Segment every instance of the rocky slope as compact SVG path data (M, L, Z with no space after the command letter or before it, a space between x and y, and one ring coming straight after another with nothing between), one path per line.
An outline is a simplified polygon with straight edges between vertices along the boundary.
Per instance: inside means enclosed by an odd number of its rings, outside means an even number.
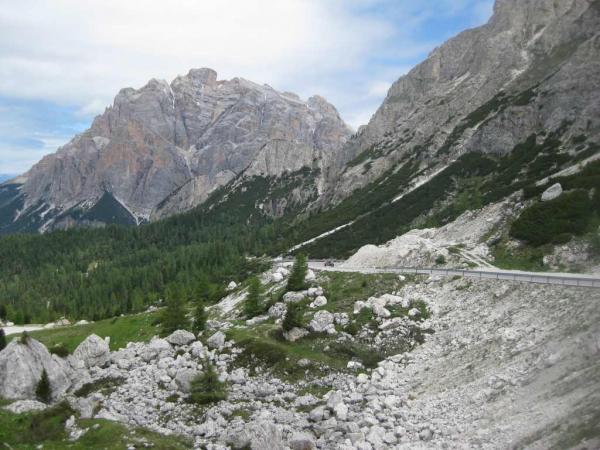
M576 151L570 141L579 135L582 141L599 143L600 139L599 105L600 81L600 6L596 0L567 0L558 2L551 0L496 0L493 17L486 25L463 32L433 51L427 59L393 84L381 106L369 122L347 145L362 155L347 167L340 181L329 194L336 202L380 176L400 162L415 157L420 163L419 168L443 167L465 152L473 151L504 155L533 134L540 136L559 130L564 150L572 155Z
M164 339L156 338L147 343L135 342L110 353L107 341L91 334L67 359L49 355L43 346L31 338L27 344L14 341L0 353L1 392L6 398L29 399L33 397L33 383L15 384L10 379L38 380L43 367L56 366L51 376L52 390L69 402L81 418L94 417L122 422L132 427L143 426L164 434L177 433L193 438L196 448L308 449L367 450L395 448L595 448L598 444L598 385L599 325L598 293L592 289L466 279L413 278L400 280L397 289L347 304L332 291L322 292L332 274L308 274L312 287L305 292L289 293L271 307L267 316L244 321L242 307L245 291L233 292L212 309L211 329L198 338L187 331L177 331ZM286 363L256 346L248 348L250 336L261 340L269 326L277 326L291 302L309 302L303 334L291 344ZM186 402L192 380L210 361L217 367L221 379L228 381L228 399L202 409ZM374 348L391 350L387 357L376 365L365 368L368 355L352 358L345 367L327 366L322 358L336 345L352 349L361 342L371 342ZM280 266L262 276L268 290L281 288L290 271ZM47 407L31 400L13 402L8 408L16 412ZM87 431L77 427L77 417L66 424L74 441ZM351 335L346 332L367 311L372 319ZM392 344L401 342L408 346L394 351ZM288 373L275 370L282 362Z
M76 223L135 223L163 217L192 208L205 200L212 191L239 176L277 177L307 168L315 173L315 185L318 190L349 159L340 148L351 132L332 105L318 95L304 101L292 93L281 93L266 85L259 85L244 79L218 80L216 72L210 69L195 69L169 83L154 79L141 89L123 88L116 97L112 106L94 120L90 129L79 135L55 153L44 158L25 174L0 187L0 231L47 229L70 226Z

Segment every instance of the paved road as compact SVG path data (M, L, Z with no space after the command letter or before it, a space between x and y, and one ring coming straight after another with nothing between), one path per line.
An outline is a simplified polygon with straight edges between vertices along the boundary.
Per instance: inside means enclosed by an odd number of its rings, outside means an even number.
M493 269L468 270L456 269L422 268L403 267L382 269L378 268L350 267L340 262L334 262L334 267L326 266L324 261L316 260L311 260L308 264L309 268L316 270L369 273L393 273L416 274L425 274L443 276L462 276L471 278L508 280L533 283L600 288L600 278L591 275L577 274L530 272L509 270Z

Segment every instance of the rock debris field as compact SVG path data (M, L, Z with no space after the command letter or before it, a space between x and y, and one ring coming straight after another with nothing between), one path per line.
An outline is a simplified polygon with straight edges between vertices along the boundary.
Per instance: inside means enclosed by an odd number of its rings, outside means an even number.
M279 380L266 366L251 370L235 362L242 351L223 332L234 325L224 316L199 338L182 329L164 339L156 338L147 343L129 343L127 347L110 353L107 341L92 334L66 359L50 354L43 345L31 338L26 346L15 339L0 354L0 396L21 399L8 406L14 413L46 407L32 399L42 366L47 370L56 397L65 397L83 418L96 417L144 427L166 434L175 433L191 437L196 448L318 449L513 448L598 448L600 400L600 292L592 289L532 285L507 282L429 279L408 283L390 297L424 300L432 316L418 325L426 330L424 342L407 352L389 356L373 369L364 369L359 362L348 364L348 369L315 376L296 382ZM204 410L185 402L193 377L202 371L209 360L229 387L228 399ZM73 440L85 432L73 420L67 424ZM382 307L377 298L356 304L354 309ZM321 392L305 390L309 379L312 386L322 386ZM223 301L230 312L235 292ZM380 328L392 319L380 318ZM88 385L98 389L80 389Z

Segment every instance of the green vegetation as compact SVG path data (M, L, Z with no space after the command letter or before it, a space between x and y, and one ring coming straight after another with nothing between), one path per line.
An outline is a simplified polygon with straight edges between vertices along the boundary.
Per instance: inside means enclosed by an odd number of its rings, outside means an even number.
M286 313L282 323L282 327L284 331L289 331L296 327L303 327L305 323L304 322L304 313L306 309L304 305L300 302L296 303L292 302L287 305Z
M49 348L49 351L51 354L55 354L60 357L67 357L70 353L68 349L62 344L59 343Z
M329 353L342 356L348 360L359 360L367 368L376 368L378 363L384 359L385 359L385 353L377 349L375 349L370 346L361 345L356 343L339 343L335 342L329 345L330 348Z
M363 328L367 327L375 329L379 324L375 319L371 308L363 308L357 313L352 315L352 319L345 328L346 332L354 336L358 334Z
M4 349L6 346L7 345L5 333L3 329L1 327L0 329L0 351Z
M87 383L82 386L76 391L74 393L75 396L80 397L85 397L89 395L93 392L101 392L107 394L111 392L124 382L124 378L112 378L108 377L106 378L102 378L89 383Z
M321 282L328 300L328 307L337 312L345 312L351 314L353 310L354 303L359 300L365 300L372 296L377 296L397 290L401 288L405 282L400 282L396 274L367 274L344 272L327 272L327 274ZM414 280L414 276L408 276L406 280Z
M132 428L113 422L99 419L79 420L79 427L90 428L81 438L73 442L69 441L64 425L67 419L72 415L76 414L65 402L42 411L34 413L16 414L0 409L0 441L7 448L18 450L28 450L42 446L46 450L61 450L67 448L74 450L103 449L108 450L121 450L132 445L141 448L148 446L168 450L183 450L191 447L191 443L184 439L177 436L164 436L147 430Z
M191 384L190 402L202 405L218 402L227 399L227 393L226 384L220 381L217 373L211 363L207 360L205 364L204 372L194 379Z
M35 393L38 400L44 403L50 403L52 395L51 388L49 380L48 375L45 369L43 369L40 379L37 384Z
M246 254L261 254L266 245L273 242L274 231L269 225L270 220L261 214L247 217L248 209L220 208L209 210L208 206L192 212L135 228L115 225L94 229L74 229L39 235L6 235L0 239L0 304L4 307L8 319L18 324L34 322L46 323L63 316L73 319L96 320L141 311L164 297L168 286L174 284L185 290L185 298L190 298L200 277L206 276L212 286L221 286L231 279L243 279L260 270L260 261L246 259Z
M70 354L89 334L96 334L102 337L110 336L110 347L112 351L125 347L128 342L141 341L148 341L151 337L159 334L160 329L155 324L160 317L161 311L138 314L99 321L94 323L31 332L31 336L43 343L50 349L59 346L64 347Z
M248 319L252 318L260 314L264 311L263 297L263 289L260 280L256 276L251 278L249 282L248 295L244 303L244 313Z
M307 263L307 259L306 255L301 253L296 256L295 262L291 273L288 280L287 287L287 291L300 291L307 288L305 279L307 272L308 268Z
M311 335L292 343L281 339L281 328L273 324L265 323L252 328L232 328L227 330L227 338L235 341L237 346L243 348L243 352L236 358L236 363L244 367L253 368L262 364L268 366L271 371L282 378L292 381L304 378L306 369L297 364L302 359L308 360L312 363L310 368L314 372L327 371L331 369L344 370L349 359L346 355L338 355L322 351L325 347L335 341L336 337Z
M167 293L166 308L163 313L162 322L162 335L168 335L179 329L185 329L189 328L189 322L186 316L184 292L176 285L170 285Z
M196 306L194 310L194 314L193 331L197 334L206 329L206 323L208 319L208 314L204 302L200 300L201 301L196 301Z
M244 420L244 421L248 421L249 420L251 416L251 412L246 409L238 408L234 410L233 410L231 414L232 417L238 417Z
M569 241L573 235L581 235L586 231L595 214L600 212L597 208L597 198L590 200L588 192L581 190L565 193L552 201L536 203L525 210L512 224L510 230L510 236L523 240L536 247L549 243L563 243ZM598 197L600 193L596 192L593 197Z

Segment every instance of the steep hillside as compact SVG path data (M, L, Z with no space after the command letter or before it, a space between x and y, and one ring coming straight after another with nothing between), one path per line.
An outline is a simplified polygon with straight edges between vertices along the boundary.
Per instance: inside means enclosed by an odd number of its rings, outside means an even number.
M498 0L489 23L479 28L466 31L434 50L426 60L393 84L384 102L371 120L346 144L357 156L345 167L339 179L312 210L309 220L291 226L288 232L295 245L335 229L339 230L305 246L304 250L314 256L347 256L366 243L383 243L414 228L439 227L454 220L465 211L477 209L513 195L527 207L540 200L542 192L556 182L566 183L564 188L589 197L589 204L572 214L582 226L572 230L557 230L542 244L564 242L569 234L582 235L597 227L597 191L600 186L596 161L600 152L600 2L587 0L556 2L549 0L520 1Z
M141 89L123 88L105 113L95 119L90 129L79 135L55 153L46 157L25 174L0 186L0 233L56 229L76 224L139 223L183 212L203 202L212 191L239 176L277 177L303 169L314 170L314 188L320 190L348 159L340 149L351 132L341 119L334 107L317 95L304 101L294 94L277 92L273 88L237 78L227 81L217 80L217 73L210 69L196 69L170 83L154 79Z
M531 136L561 131L562 143L576 137L583 141L598 141L599 126L598 111L600 66L598 62L600 3L590 0L569 0L558 2L547 0L520 1L514 0L497 0L493 16L486 25L461 33L433 51L427 59L393 84L384 102L370 121L348 145L356 148L359 157L349 164L332 197L338 200L382 175L407 157L417 157L421 168L446 165L467 151L504 155Z

